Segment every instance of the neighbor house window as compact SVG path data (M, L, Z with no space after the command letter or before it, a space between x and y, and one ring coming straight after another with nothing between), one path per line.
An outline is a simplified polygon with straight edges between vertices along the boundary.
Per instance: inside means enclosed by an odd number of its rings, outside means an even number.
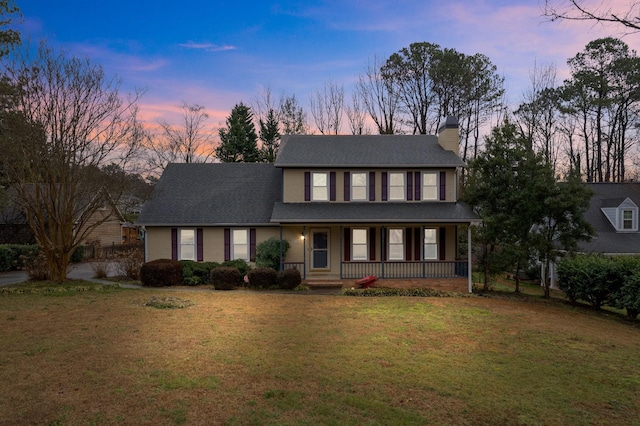
M249 261L249 240L248 235L249 233L247 229L233 229L232 232L232 247L231 258L232 260L241 259Z
M368 246L367 241L368 229L352 229L352 260L368 260Z
M404 260L404 240L403 229L389 229L389 241L388 245L389 249L389 253L388 260Z
M430 172L424 172L423 177L422 188L423 200L438 200L438 189L437 174Z
M427 260L437 259L437 252L438 254L437 245L437 234L436 229L432 229L428 228L429 229L424 229L424 259Z
M357 201L363 201L367 200L367 173L362 173L358 172L351 174L351 199Z
M405 174L401 172L393 172L389 174L389 200L405 200Z
M625 230L630 230L634 229L633 211L631 210L623 210L622 213L622 229Z
M180 246L179 259L182 260L195 260L196 246L195 229L181 229L179 235Z
M327 201L329 198L329 184L328 173L323 173L314 172L312 175L312 200L317 201Z

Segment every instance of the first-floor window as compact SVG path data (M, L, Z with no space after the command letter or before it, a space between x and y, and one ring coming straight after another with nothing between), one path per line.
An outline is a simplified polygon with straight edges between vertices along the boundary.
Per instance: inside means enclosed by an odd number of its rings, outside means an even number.
M179 258L182 260L195 260L195 245L196 241L194 229L180 229L180 249Z
M352 260L368 260L367 229L352 229Z
M424 229L424 259L427 260L437 259L437 234L436 229L426 228L428 229Z
M404 260L404 240L403 229L389 229L389 243L388 245L389 249L389 253L388 260Z
M231 258L232 260L241 259L249 261L249 246L248 229L234 229L232 232L232 249Z

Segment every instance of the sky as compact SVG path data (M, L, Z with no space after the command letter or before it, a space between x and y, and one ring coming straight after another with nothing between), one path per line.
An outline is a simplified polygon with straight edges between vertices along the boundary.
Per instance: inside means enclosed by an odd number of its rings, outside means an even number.
M18 27L24 39L33 43L44 39L52 46L101 64L107 75L121 78L124 93L142 89L145 93L139 102L141 119L151 126L161 120L178 124L180 117L178 107L183 103L204 105L214 126L222 125L233 107L240 102L250 105L268 88L275 97L294 95L308 112L309 97L331 81L343 86L348 98L355 82L374 58L381 60L414 42L429 42L470 55L478 53L486 55L504 78L508 102L517 106L529 84L531 70L536 66L556 65L560 81L569 75L566 60L582 50L589 41L608 36L621 37L632 49L640 50L640 34L623 35L621 27L596 25L584 22L549 22L541 16L543 0L454 0L450 1L414 0L221 1L189 0L180 2L159 0L14 0L24 16ZM610 0L614 8L624 8L630 0ZM602 4L602 0L589 0L585 3Z

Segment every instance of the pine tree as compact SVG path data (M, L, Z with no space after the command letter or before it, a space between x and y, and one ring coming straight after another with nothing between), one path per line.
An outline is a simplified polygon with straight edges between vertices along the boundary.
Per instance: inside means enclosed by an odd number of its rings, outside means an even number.
M278 125L278 121L276 118L274 110L270 109L266 118L266 122L261 119L259 122L260 126L260 139L262 142L262 146L260 150L260 154L262 161L271 163L275 162L279 147L280 141L280 136Z
M223 162L258 162L260 158L260 154L257 145L257 139L258 139L253 121L253 114L250 108L241 102L234 107L226 121L226 128L219 129L220 144L216 150L216 156Z

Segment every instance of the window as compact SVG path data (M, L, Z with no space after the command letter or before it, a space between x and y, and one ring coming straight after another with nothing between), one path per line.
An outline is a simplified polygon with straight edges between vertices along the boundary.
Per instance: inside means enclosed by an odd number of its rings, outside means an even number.
M404 260L404 240L403 229L389 229L389 244L388 242L389 249L389 253L388 260Z
M405 200L405 174L401 172L399 173L393 172L389 174L389 200Z
M352 260L368 260L367 229L352 229Z
M179 260L195 260L195 251L196 253L195 245L196 241L194 229L181 229L180 232L180 238L179 236L180 245Z
M313 172L312 175L312 200L317 201L327 201L329 197L328 196L329 190L328 173L321 173Z
M622 213L622 229L625 230L630 230L634 229L633 210L623 210Z
M430 172L424 172L423 177L422 187L423 200L438 200L438 189L437 174Z
M363 201L367 200L367 173L362 173L358 172L351 174L351 199L357 201Z
M424 259L427 260L437 259L437 252L438 254L437 245L437 234L436 229L427 228L429 229L424 229Z
M232 249L231 258L232 260L241 259L249 261L249 246L248 229L233 229L232 232Z

